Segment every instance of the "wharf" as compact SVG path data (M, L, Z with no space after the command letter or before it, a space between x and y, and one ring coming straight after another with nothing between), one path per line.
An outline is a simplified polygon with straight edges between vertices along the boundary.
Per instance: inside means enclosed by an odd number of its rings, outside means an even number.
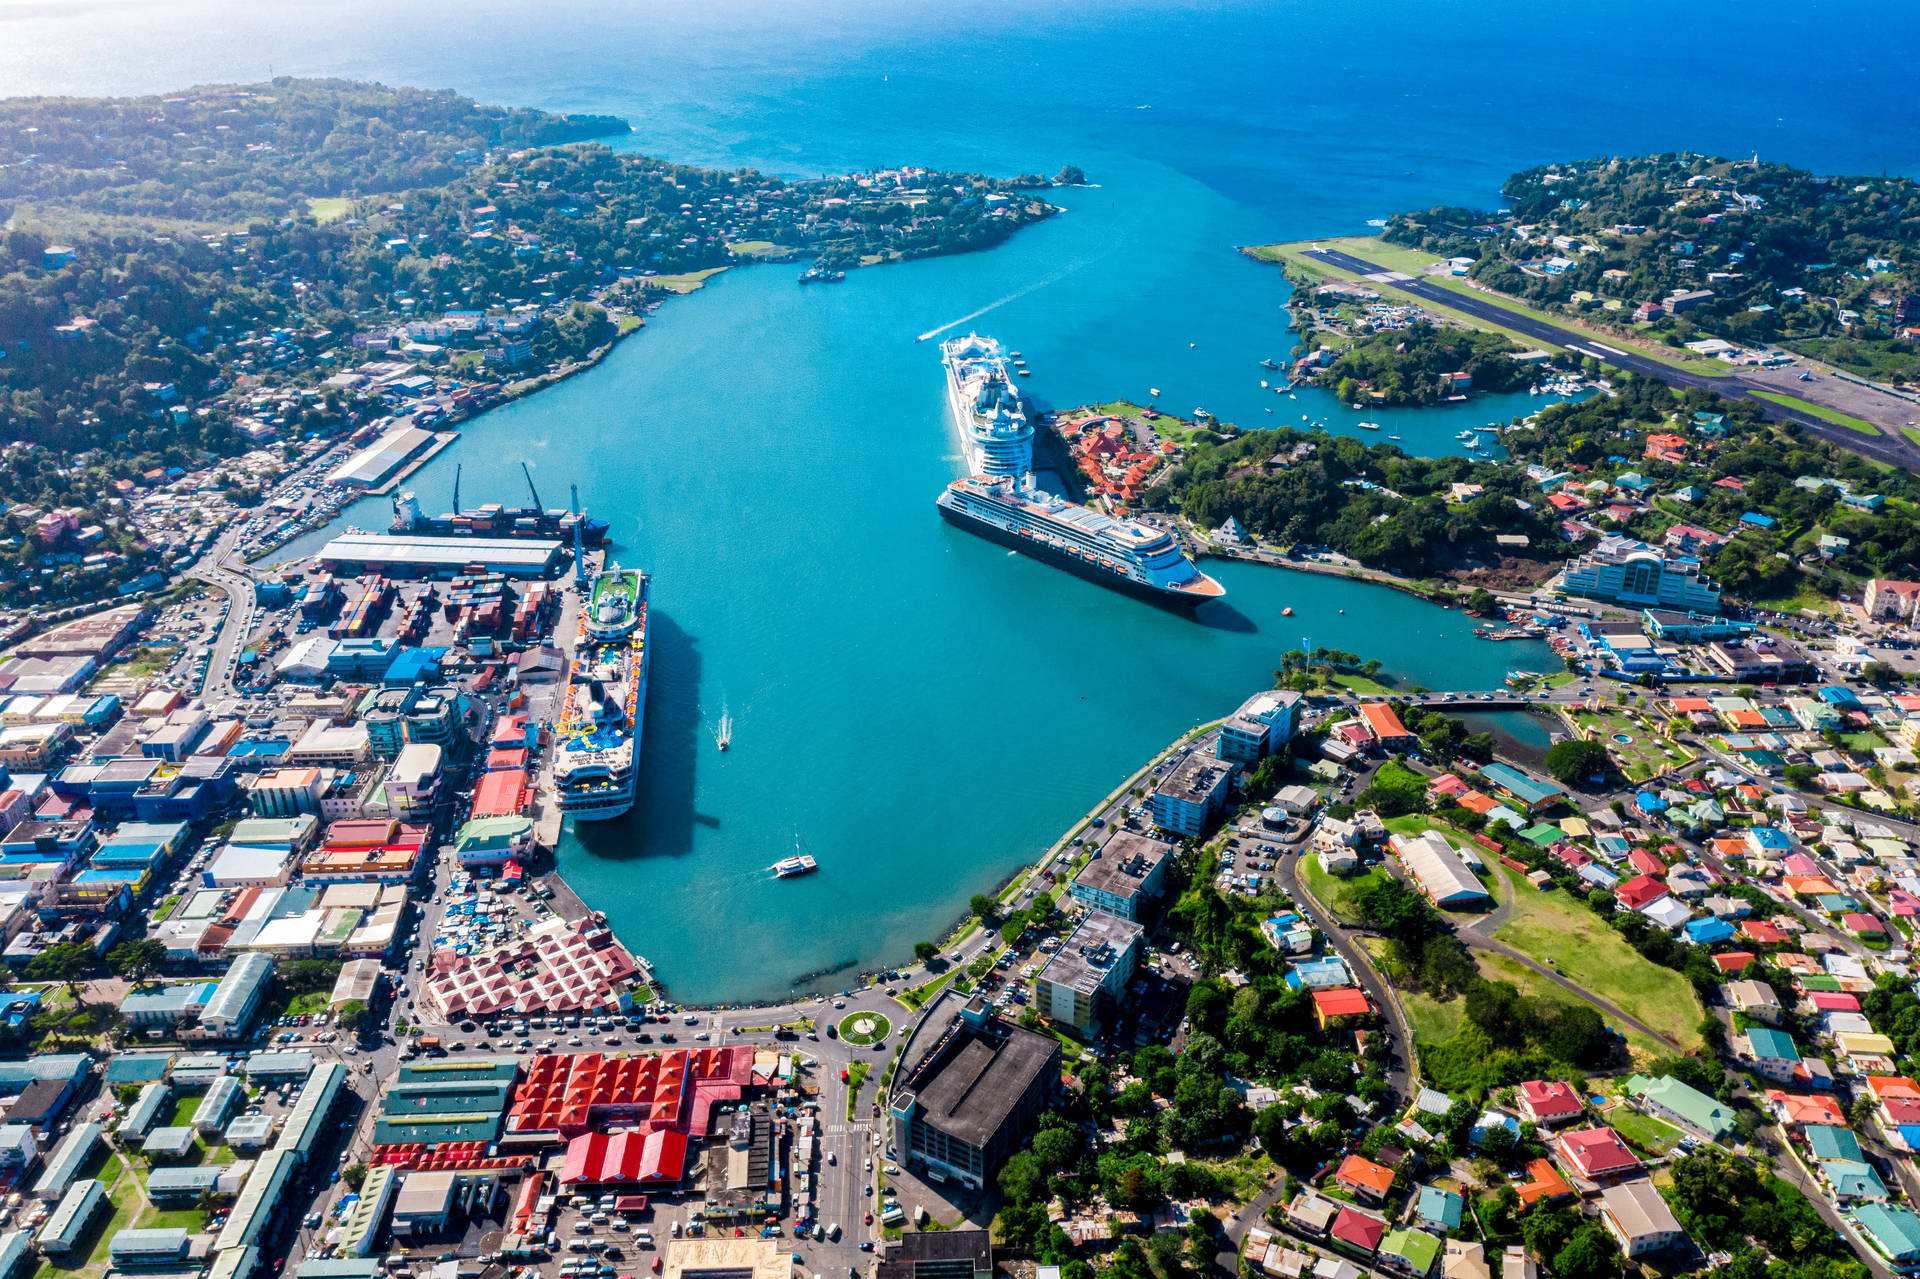
M412 474L420 469L459 438L460 431L441 431L434 433L434 444L421 454L405 463L389 476L378 486L368 490L368 495L383 495L389 493Z
M564 821L552 785L554 746L550 740L534 790L533 809L536 842L540 847L556 852ZM560 612L553 630L554 643L569 668L573 660L583 596L569 574L562 588ZM530 692L525 711L551 738L553 725L566 685L564 679ZM606 552L589 548L585 553L587 575L590 579L604 565Z

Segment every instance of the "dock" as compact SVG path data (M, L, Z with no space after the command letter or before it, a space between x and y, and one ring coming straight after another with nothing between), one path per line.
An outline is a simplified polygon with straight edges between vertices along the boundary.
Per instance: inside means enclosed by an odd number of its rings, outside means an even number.
M563 820L552 786L553 745L550 741L534 789L532 817L535 824L535 840L540 847L555 853L562 830ZM567 665L572 663L583 597L570 574L561 587L561 609L553 631L554 643ZM525 711L550 739L552 722L566 685L563 680L530 692ZM585 552L586 572L589 579L604 566L606 551L590 549Z

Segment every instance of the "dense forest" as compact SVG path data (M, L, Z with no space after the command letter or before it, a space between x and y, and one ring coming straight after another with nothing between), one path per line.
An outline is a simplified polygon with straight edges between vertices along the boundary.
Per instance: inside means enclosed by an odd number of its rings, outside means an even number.
M1314 379L1317 384L1334 388L1342 403L1393 406L1436 404L1469 388L1457 387L1446 375L1463 372L1471 376L1470 390L1503 392L1523 389L1541 376L1535 366L1514 359L1515 347L1502 335L1417 322L1409 327L1373 333L1343 350Z
M1490 545L1497 534L1528 535L1536 553L1552 558L1571 554L1573 547L1561 538L1557 517L1521 469L1457 456L1417 459L1391 444L1369 446L1356 438L1283 429L1248 433L1226 442L1195 447L1146 498L1150 503L1174 506L1202 527L1213 528L1232 516L1251 533L1282 545L1323 543L1367 564L1415 575L1431 574L1443 553ZM1452 484L1479 485L1483 491L1463 503L1449 503ZM1304 459L1282 465L1271 461L1306 442L1314 446Z
M1920 183L1897 177L1830 177L1775 163L1668 154L1542 166L1512 176L1502 190L1509 207L1501 212L1443 207L1393 217L1383 238L1448 256L1473 258L1470 276L1498 290L1539 303L1591 308L1604 299L1656 303L1678 290L1711 292L1680 317L1663 317L1658 327L1676 343L1706 332L1735 341L1777 341L1871 376L1914 379L1920 370Z
M267 84L199 87L175 94L128 98L15 98L0 100L0 216L43 225L77 214L228 224L307 213L309 200L372 195L447 184L494 153L628 133L627 122L603 116L566 116L481 105L450 91L394 88L364 82L281 78Z

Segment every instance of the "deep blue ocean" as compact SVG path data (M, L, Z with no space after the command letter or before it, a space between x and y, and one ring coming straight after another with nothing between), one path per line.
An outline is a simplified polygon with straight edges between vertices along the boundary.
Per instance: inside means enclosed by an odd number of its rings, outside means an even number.
M1843 174L1920 171L1920 100L1897 90L1920 51L1920 27L1897 5L1752 3L1735 13L1635 1L1607 6L1376 0L1340 4L576 3L162 3L157 0L0 0L0 93L122 94L299 73L445 87L498 103L622 114L636 129L621 145L691 163L756 166L793 177L903 162L1024 173L1080 164L1097 186L1061 195L1068 212L991 252L857 272L842 286L799 289L788 266L737 270L665 309L595 371L468 424L461 441L412 481L428 508L444 507L459 463L466 500L519 500L524 458L553 503L570 482L614 527L621 561L655 574L652 682L637 812L562 843L563 872L685 1000L776 997L801 973L894 961L1039 850L1160 744L1265 684L1281 653L1304 642L1354 649L1428 686L1493 687L1509 667L1545 664L1543 646L1476 642L1461 615L1347 581L1225 564L1231 611L1198 623L1158 612L944 526L931 501L957 467L935 349L913 337L963 317L1026 353L1037 400L1063 406L1162 388L1168 407L1204 407L1249 427L1358 417L1315 392L1291 401L1260 391L1258 359L1287 354L1282 278L1233 252L1241 243L1365 232L1367 220L1426 204L1497 204L1501 178L1522 166L1599 154L1682 149L1767 156ZM1458 428L1535 407L1521 396L1375 416L1413 452L1448 452ZM823 865L810 879L773 882L764 869L791 850L797 829ZM734 750L720 756L709 734L724 706L736 722ZM347 518L384 525L379 502Z

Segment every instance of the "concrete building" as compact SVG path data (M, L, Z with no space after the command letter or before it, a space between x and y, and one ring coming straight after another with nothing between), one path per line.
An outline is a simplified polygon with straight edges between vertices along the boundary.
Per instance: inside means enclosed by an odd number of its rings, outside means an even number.
M1162 891L1174 848L1165 842L1128 831L1116 831L1073 879L1068 891L1070 896L1096 910L1138 923Z
M893 1143L909 1164L935 1182L951 1179L981 1190L1023 1139L1052 1099L1058 1078L1061 1047L1056 1039L993 1018L977 996L943 1025L929 1017L909 1044L889 1105Z
M907 1233L886 1245L885 1258L876 1268L875 1279L989 1279L994 1270L990 1232L978 1229L956 1229L943 1231L916 1231Z
M1607 1187L1601 1193L1602 1219L1630 1260L1671 1249L1686 1244L1688 1237L1670 1208L1650 1180L1643 1179Z
M357 576L371 571L395 578L453 578L475 565L485 572L521 579L551 576L560 563L565 545L557 539L519 538L437 538L369 533L344 533L323 546L317 559L330 570Z
M1093 911L1074 929L1034 977L1035 1009L1058 1025L1089 1039L1096 1035L1122 1000L1136 970L1143 930L1138 924L1119 916Z
M270 956L256 952L240 955L228 968L200 1019L203 1032L210 1038L235 1039L244 1037L266 994L274 967L274 961Z
M441 747L433 744L409 743L401 749L384 783L385 796L393 816L401 818L417 817L430 814L438 801L442 759Z
M1595 548L1570 562L1562 577L1562 588L1566 593L1616 603L1689 612L1718 612L1721 592L1719 586L1703 576L1699 562L1621 535L1606 535Z
M1390 844L1415 882L1430 899L1440 906L1459 906L1488 899L1489 895L1450 843L1436 831L1428 830L1415 835L1394 834L1390 839Z
M1862 608L1870 618L1883 620L1913 621L1916 615L1916 603L1920 603L1920 582L1903 581L1887 579L1874 579L1869 581L1862 596Z
M1299 714L1304 699L1299 693L1289 690L1269 690L1254 694L1222 723L1216 745L1217 758L1250 767L1270 755L1290 741L1297 731Z
M1197 838L1205 834L1224 809L1235 766L1219 759L1194 753L1155 787L1147 802L1152 822L1156 828L1176 835Z

